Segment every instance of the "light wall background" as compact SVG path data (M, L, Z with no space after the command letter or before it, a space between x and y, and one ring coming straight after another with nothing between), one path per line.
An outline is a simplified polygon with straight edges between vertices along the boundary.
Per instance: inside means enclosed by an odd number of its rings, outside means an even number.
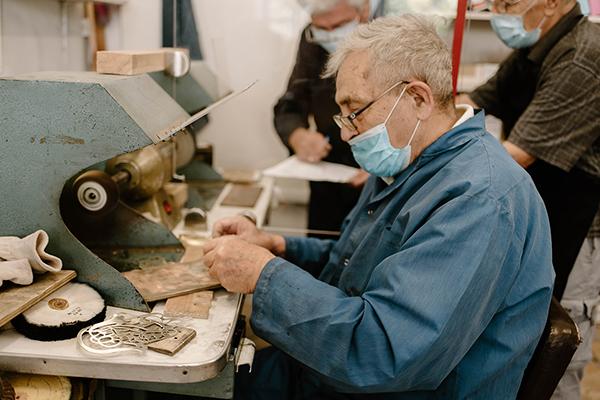
M308 19L294 0L194 0L193 4L200 35L202 49L208 65L233 89L239 89L258 79L256 86L244 95L223 106L212 114L211 123L200 138L215 144L215 163L226 168L265 168L288 156L273 127L273 105L285 89L295 56L299 34Z
M205 60L226 86L233 89L240 88L255 80L260 81L247 94L225 105L211 115L211 122L199 139L214 144L216 165L224 168L259 169L274 164L287 156L287 152L279 141L272 124L272 108L277 99L283 92L295 55L299 33L308 20L308 16L300 9L295 0L192 0ZM7 75L44 70L85 70L86 40L86 27L83 21L83 4L75 2L63 2L56 0L0 0L0 75ZM107 49L153 49L161 46L162 4L160 0L129 0L120 6L111 6L112 16L106 31Z
M0 0L0 75L9 75L46 70L80 70L85 69L85 42L83 37L85 28L83 21L83 5L78 3L64 3L54 0Z

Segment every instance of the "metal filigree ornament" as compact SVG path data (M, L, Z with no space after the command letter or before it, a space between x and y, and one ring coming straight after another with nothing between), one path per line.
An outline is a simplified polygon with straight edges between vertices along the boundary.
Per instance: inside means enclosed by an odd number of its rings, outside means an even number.
M116 314L107 320L93 325L80 331L77 336L78 344L86 351L96 354L114 354L133 351L138 352L144 352L149 344L176 336L179 332L177 322L181 321L166 317L162 314L151 313L137 316L124 314Z

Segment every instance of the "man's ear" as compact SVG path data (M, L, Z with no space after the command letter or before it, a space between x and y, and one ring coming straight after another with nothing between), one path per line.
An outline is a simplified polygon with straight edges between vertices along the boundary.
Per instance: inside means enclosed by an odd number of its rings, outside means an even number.
M420 81L413 81L409 86L406 93L410 96L409 98L413 105L414 106L417 118L421 120L427 120L433 114L435 107L435 99L431 89L428 85Z

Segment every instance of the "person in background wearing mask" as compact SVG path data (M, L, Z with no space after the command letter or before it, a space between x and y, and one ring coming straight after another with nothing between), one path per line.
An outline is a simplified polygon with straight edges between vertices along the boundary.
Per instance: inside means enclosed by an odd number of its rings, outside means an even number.
M297 0L311 15L311 23L302 32L295 65L285 93L276 104L274 110L274 122L276 130L284 144L300 159L307 162L318 162L322 160L357 167L348 145L339 139L339 128L332 122L332 116L338 111L334 100L335 90L335 81L330 78L320 78L330 53L334 51L339 43L361 23L365 22L379 14L382 7L382 0ZM308 218L308 228L315 230L339 231L343 220L356 202L368 174L362 171L347 184L325 182L310 182L310 194ZM314 118L315 130L310 127L310 119Z
M548 212L552 232L553 262L556 274L554 293L577 323L584 336L584 343L577 352L564 380L572 383L561 382L555 398L579 398L579 384L585 363L578 361L591 359L591 336L594 330L590 323L592 304L598 303L600 265L590 268L580 267L573 269L577 257L599 207L600 197L600 26L587 20L576 0L497 0L492 3L492 28L504 43L515 50L501 65L495 76L472 93L457 97L457 103L467 103L480 108L502 120L506 139L504 146L515 160L530 174L543 199ZM579 283L568 285L573 289L565 291L568 279Z
M553 278L549 225L543 203L528 174L512 160L495 138L485 132L483 111L475 114L471 106L453 106L450 52L429 19L407 14L396 17L380 18L358 27L330 58L326 76L336 76L336 100L342 112L333 118L361 167L371 174L358 202L349 215L338 241L302 237L288 238L259 231L249 219L240 216L218 221L214 226L214 239L204 244L204 262L228 291L254 294L251 320L254 331L274 346L256 353L251 375L239 375L235 385L237 399L463 399L502 400L515 398L524 372L545 325L552 292ZM320 270L318 280L305 270Z

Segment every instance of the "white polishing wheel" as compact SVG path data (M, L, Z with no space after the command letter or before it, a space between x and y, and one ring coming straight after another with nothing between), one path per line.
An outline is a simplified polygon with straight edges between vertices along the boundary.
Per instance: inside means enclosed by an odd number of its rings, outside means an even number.
M12 323L19 332L32 339L48 341L66 339L76 337L79 330L104 319L106 309L104 300L96 290L86 284L78 283L69 283L62 288L51 294L13 320Z

